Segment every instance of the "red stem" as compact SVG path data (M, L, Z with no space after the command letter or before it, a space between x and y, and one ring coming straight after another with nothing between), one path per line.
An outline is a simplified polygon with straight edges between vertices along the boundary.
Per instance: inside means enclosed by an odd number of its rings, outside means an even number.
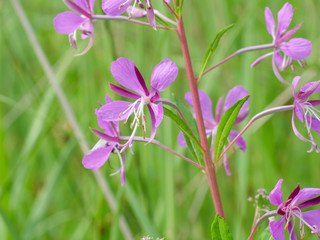
M201 144L204 150L204 156L206 167L205 171L207 176L216 212L219 216L224 218L223 208L218 186L215 169L211 156L209 147L205 131L204 123L201 110L199 97L198 92L198 88L196 79L195 79L192 65L189 50L183 22L182 15L178 21L178 33L183 55L185 63L188 80L189 85L192 97L196 119L199 131L200 138Z

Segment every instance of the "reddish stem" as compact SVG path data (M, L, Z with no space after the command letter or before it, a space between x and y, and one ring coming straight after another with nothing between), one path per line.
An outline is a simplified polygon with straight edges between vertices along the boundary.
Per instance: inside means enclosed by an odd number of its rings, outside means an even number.
M199 131L200 138L201 144L204 150L204 156L206 167L205 171L207 176L216 212L219 216L224 218L224 213L218 186L215 169L211 156L204 125L200 104L197 82L194 76L187 40L185 33L184 25L183 21L182 16L178 20L178 33L183 55L185 63L188 80L189 85L192 97L196 119Z

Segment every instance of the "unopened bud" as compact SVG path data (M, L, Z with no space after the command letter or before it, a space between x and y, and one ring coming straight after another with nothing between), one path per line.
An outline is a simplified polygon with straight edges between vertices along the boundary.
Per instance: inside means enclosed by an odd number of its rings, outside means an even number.
M126 13L130 14L128 15L134 18L142 18L146 16L147 15L146 11L141 9L135 8L134 8L131 6L129 6L126 11L128 12Z

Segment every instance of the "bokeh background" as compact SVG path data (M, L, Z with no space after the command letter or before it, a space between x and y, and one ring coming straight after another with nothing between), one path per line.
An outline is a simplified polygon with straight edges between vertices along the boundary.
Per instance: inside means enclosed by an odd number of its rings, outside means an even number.
M83 168L81 162L83 155L73 130L40 63L12 4L10 0L0 2L1 24L0 32L1 53L0 122L0 239L124 239L123 228L119 228L119 218L129 227L126 231L136 239L147 237L173 239L210 239L210 226L215 214L205 175L193 166L155 146L138 143L134 144L134 155L127 153L126 174L126 185L121 187L119 176L108 176L118 168L118 159L113 155L101 169L102 175L109 187L116 204L115 210L106 200L92 171ZM75 57L75 51L69 47L67 35L58 34L52 25L55 15L68 9L61 1L35 1L20 1L33 30L71 106L88 143L92 147L97 140L88 127L98 128L94 111L103 102L106 94L115 99L120 99L109 90L108 82L116 83L110 72L110 63L120 57L125 57L134 61L148 83L154 66L166 57L172 59L179 67L178 79L161 95L173 101L173 94L181 100L188 88L184 64L177 36L172 32L161 30L155 31L146 27L125 22L96 22L94 46L85 56ZM304 187L320 187L320 159L317 153L306 153L310 146L296 138L291 127L291 112L283 112L256 122L244 136L248 145L247 153L237 151L228 158L233 176L227 177L222 167L217 170L219 184L226 217L235 239L245 239L249 236L255 207L246 199L255 195L258 188L272 189L279 178L284 178L283 189L286 197L299 182ZM242 47L269 43L273 40L266 30L264 18L264 7L269 6L275 15L285 2L261 0L193 1L185 0L184 18L195 73L199 72L204 53L217 32L233 22L236 26L225 35L210 65L217 62ZM198 87L210 95L214 105L219 97L226 94L235 85L243 85L251 94L250 117L268 107L293 103L291 85L280 84L272 72L270 57L253 69L249 66L255 59L268 51L243 54L203 77ZM320 23L319 18L320 2L316 0L290 1L296 10L291 27L304 22L296 37L305 37L313 42L312 54L307 60L308 66L304 71L296 64L296 75L302 75L305 82L320 80ZM178 146L176 141L178 130L166 117L155 138L181 153L188 155L187 151ZM160 1L153 1L154 7L171 16ZM290 83L294 75L289 68L283 74ZM96 1L95 14L102 14L100 1ZM79 49L83 49L86 43L79 40ZM129 135L129 131L125 127L121 133ZM266 227L266 222L259 231Z

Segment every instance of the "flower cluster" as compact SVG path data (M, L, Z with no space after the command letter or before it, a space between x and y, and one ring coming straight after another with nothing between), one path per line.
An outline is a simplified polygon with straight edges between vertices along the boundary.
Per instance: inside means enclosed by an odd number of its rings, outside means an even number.
M305 188L300 190L300 186L298 185L289 196L287 200L283 202L281 187L283 180L284 179L280 179L273 190L269 193L269 199L271 204L277 206L277 214L283 217L276 221L271 221L269 224L271 234L275 240L284 240L285 238L284 230L288 230L291 240L295 240L297 239L296 235L294 231L294 226L297 219L299 222L300 235L304 240L304 226L310 228L312 233L318 235L320 238L320 209L306 211L302 212L303 209L316 205L320 203L320 188Z
M216 105L215 112L215 118L213 117L212 108L212 103L208 95L204 91L199 91L199 95L201 108L206 129L206 133L208 138L212 135L211 154L214 159L214 143L217 129L222 115L232 106L239 100L249 95L248 91L242 86L236 86L228 92L224 105L223 102L223 97L220 97ZM244 120L247 116L249 112L248 106L249 104L249 98L241 108L238 116L234 124L234 125L238 124ZM243 138L241 137L235 142L244 153L246 149L246 144ZM188 147L181 131L178 136L178 141L179 145L183 147ZM227 159L226 154L224 154L224 164L225 170L228 175L231 175ZM192 97L190 92L185 94L185 99L190 106L193 107ZM235 138L239 133L235 130L231 130L229 136L231 140Z

